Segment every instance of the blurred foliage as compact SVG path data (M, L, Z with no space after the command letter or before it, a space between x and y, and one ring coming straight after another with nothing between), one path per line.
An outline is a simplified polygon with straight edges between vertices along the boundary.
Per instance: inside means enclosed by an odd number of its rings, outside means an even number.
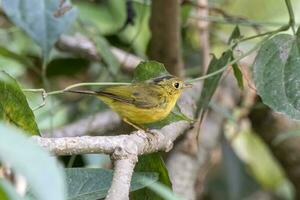
M74 7L63 15L56 21L52 14L56 11L58 0L52 1L44 9L38 8L45 1L35 0L34 6L29 6L27 12L20 6L17 13L11 0L2 0L0 16L0 69L9 73L12 84L6 85L1 78L0 114L11 107L2 105L6 97L13 91L19 95L9 98L17 114L25 120L20 127L31 133L37 134L39 130L53 129L108 108L95 98L80 98L72 95L52 96L47 98L46 105L41 109L34 111L35 119L29 107L34 108L42 103L41 94L26 93L27 101L20 89L27 88L45 88L42 78L43 57L41 47L46 55L51 51L47 65L46 77L49 85L49 90L56 90L78 82L130 81L134 75L127 73L123 73L122 64L113 54L109 47L117 47L146 59L148 44L151 34L149 28L150 6L151 0L136 0L132 2L134 12L133 23L123 27L126 20L126 1L112 0L72 0ZM292 187L286 177L277 161L273 158L272 153L258 136L247 127L239 131L235 129L240 122L235 118L234 113L240 108L236 107L230 110L215 109L228 119L227 123L226 138L222 138L221 157L221 163L210 170L204 196L213 199L244 199L260 191L282 199L293 199ZM220 8L233 19L242 19L239 23L239 35L236 28L237 23L231 21L215 11L210 10L210 37L211 51L221 59L212 58L215 69L210 67L208 72L212 72L222 67L224 58L226 61L237 57L259 41L252 40L235 46L230 53L230 58L221 55L228 47L228 39L250 36L277 28L288 21L288 13L285 6L284 1L272 0L256 0L250 1L228 0L209 0L209 6ZM188 4L184 4L181 11L182 43L186 74L191 77L198 77L202 72L201 46L197 24L196 8ZM63 52L53 47L61 32L72 35L79 32L88 37L96 44L98 53L103 57L100 61L93 61L68 52ZM166 168L160 155L156 154L154 158L150 154L144 163L143 169L138 165L135 171L156 171L160 172L159 180L170 188L171 185ZM107 157L85 155L79 158L81 166L111 167ZM207 106L222 76L216 76L211 79L207 79L204 84L207 92L206 98L202 98L202 104ZM245 60L240 66L233 65L233 70L237 80L237 84L242 88L242 65L250 66L249 61ZM7 191L11 191L8 185L0 180L0 200L8 195L14 199ZM292 0L297 22L300 22L300 4L298 0ZM170 122L184 119L179 110L174 109L177 118L171 120L157 126L161 127ZM275 141L276 145L288 137L298 137L299 132L292 132ZM293 95L297 95L297 84L291 83L292 91L288 96L291 100L295 99ZM21 158L22 152L30 151L31 145L20 148L16 147L21 153L14 158L21 157L19 161L24 162ZM49 18L54 22L42 30L42 23ZM30 23L28 14L34 14L35 23ZM49 15L41 15L34 11L47 11ZM145 77L150 75L142 70L139 76ZM276 91L274 87L263 91L269 92ZM155 166L151 166L151 160L157 160ZM171 195L169 191L162 191L163 195ZM158 187L149 193L149 195L163 187ZM292 52L295 58L300 57L296 52ZM293 51L300 45L295 42ZM293 70L289 75L297 75ZM11 129L12 137L16 130ZM162 72L160 67L156 75ZM243 85L247 91L247 82ZM25 2L25 0L19 0L15 2ZM68 158L62 157L65 162ZM234 29L236 34L231 34ZM7 147L0 144L0 147Z

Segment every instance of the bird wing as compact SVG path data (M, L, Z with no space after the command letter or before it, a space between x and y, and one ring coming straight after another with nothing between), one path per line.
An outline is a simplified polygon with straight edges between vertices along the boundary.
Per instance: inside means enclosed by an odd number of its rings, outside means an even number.
M166 99L161 88L157 88L160 86L153 85L149 86L150 85L133 85L129 87L127 86L114 86L106 88L96 93L100 94L99 95L107 97L117 101L134 105L137 107L142 108L148 109L156 107L161 105L166 102Z

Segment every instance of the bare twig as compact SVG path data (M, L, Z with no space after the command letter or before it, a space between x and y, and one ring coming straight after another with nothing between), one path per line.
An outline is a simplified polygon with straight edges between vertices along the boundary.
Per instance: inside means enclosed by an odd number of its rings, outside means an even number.
M96 132L99 134L104 133L111 130L122 122L119 116L115 113L111 111L106 111L104 112L100 112L96 114L67 125L62 127L55 130L54 130L52 134L48 131L43 132L42 136L45 137L70 137L87 135L87 133L94 132L98 131Z
M98 53L96 46L93 42L86 37L78 33L73 36L62 35L56 45L57 48L62 51L66 51L71 52L85 58L96 61L100 61L101 57ZM132 72L137 65L142 59L132 54L126 52L120 49L114 47L110 49L117 59L118 60L122 63L122 69L129 72Z
M155 135L149 139L147 135L144 131L137 131L129 135L107 136L86 136L74 137L52 138L45 138L37 136L33 136L32 139L38 144L43 147L47 149L54 154L59 155L67 155L86 154L90 153L99 154L97 153L113 154L116 149L121 149L127 152L132 152L133 148L137 153L139 155L160 151L158 150L168 150L172 146L172 142L187 129L191 126L187 121L180 121L166 126L163 129L155 131Z

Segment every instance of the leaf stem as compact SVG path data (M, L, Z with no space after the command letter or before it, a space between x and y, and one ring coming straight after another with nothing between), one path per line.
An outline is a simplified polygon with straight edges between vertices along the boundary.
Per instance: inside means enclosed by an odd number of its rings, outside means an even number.
M273 35L279 32L288 30L290 27L290 26L288 23L287 25L283 25L283 26L275 30L266 32L264 33L259 34L251 36L244 38L241 39L236 41L236 42L231 45L232 46L234 46L239 43L247 41L253 39L260 37L266 36L269 35Z
M199 81L204 80L211 77L223 72L224 71L226 70L228 66L233 64L237 62L246 57L255 51L260 48L261 44L263 43L272 36L274 35L272 34L270 35L269 35L257 44L251 49L247 52L241 56L229 62L223 67L220 69L216 71L205 75L197 78L186 81L186 82L191 83Z
M295 25L295 18L292 5L290 0L285 0L286 5L288 10L289 16L289 25L292 29L294 35L296 34Z

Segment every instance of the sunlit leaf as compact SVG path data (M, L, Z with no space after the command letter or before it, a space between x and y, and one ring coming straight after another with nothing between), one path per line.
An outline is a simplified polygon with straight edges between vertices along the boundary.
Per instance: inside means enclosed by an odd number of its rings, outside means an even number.
M1 91L0 100L0 118L13 124L19 127L25 131L25 132L30 134L35 135L39 134L39 130L35 121L34 115L28 104L25 96L20 88L18 84L10 75L3 71L0 71L0 93Z
M300 120L300 67L300 55L298 46L300 38L286 34L279 34L264 43L259 51L254 64L254 79L258 93L261 97L263 102L277 112L283 113L293 119Z
M11 167L13 171L24 176L28 183L33 194L37 199L42 200L65 200L65 192L64 175L62 171L57 167L59 166L55 158L38 146L25 137L25 133L13 127L0 123L0 161L6 164Z
M68 200L95 200L103 198L106 196L109 189L110 188L113 175L113 171L105 169L80 168L79 168L70 168L65 170L66 174L66 178L68 187ZM145 187L157 181L158 179L158 173L134 173L132 177L130 191L134 191Z
M67 29L74 20L76 16L76 9L72 9L68 11L61 16L55 16L55 13L58 11L61 0L2 0L2 7L4 11L10 19L14 23L21 28L42 48L44 58L48 57L50 51L60 35Z

